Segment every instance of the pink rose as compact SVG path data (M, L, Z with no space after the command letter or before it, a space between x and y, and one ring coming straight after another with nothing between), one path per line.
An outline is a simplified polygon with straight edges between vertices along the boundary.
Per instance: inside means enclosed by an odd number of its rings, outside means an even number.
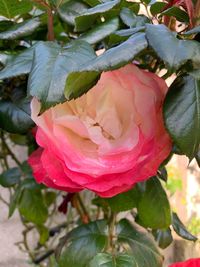
M34 97L31 104L32 118L38 127L36 136L36 140L40 148L34 152L29 158L29 162L32 167L34 176L38 183L43 183L50 187L70 192L75 192L84 189L88 189L93 191L103 197L111 197L117 194L131 189L135 183L143 181L156 174L159 166L162 162L169 155L171 148L171 141L163 125L162 110L162 106L165 95L167 91L167 87L164 81L154 74L140 69L134 65L130 64L118 70L103 73L97 85L92 88L88 93L77 99L69 101L51 108L39 116L40 104Z
M200 267L200 258L195 258L197 259L191 259L184 262L175 263L169 266L170 267Z

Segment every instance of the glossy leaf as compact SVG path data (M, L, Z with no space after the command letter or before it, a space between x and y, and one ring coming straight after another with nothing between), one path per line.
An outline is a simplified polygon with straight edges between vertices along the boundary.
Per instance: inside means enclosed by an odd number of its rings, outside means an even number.
M112 0L114 1L109 1L98 5L94 7L87 10L80 15L75 18L75 29L78 31L83 31L89 29L94 23L97 18L101 15L106 14L116 8L120 2L120 0Z
M133 11L128 8L123 8L121 12L120 13L120 17L124 23L126 25L131 28L144 26L145 24L149 22L148 18L147 17L142 15L138 16L133 13Z
M163 262L163 258L158 249L154 241L149 234L143 232L139 232L128 220L124 219L119 222L117 228L118 242L123 245L125 252L132 256L136 263L136 266L143 267L162 267Z
M149 227L153 229L164 229L168 228L171 223L171 214L169 202L166 193L163 188L160 182L157 177L153 177L145 182L145 190L142 195L139 202L137 207L138 213L138 222L142 225L146 227Z
M76 17L88 9L88 5L84 4L82 1L78 1L70 0L72 1L68 1L62 5L58 8L58 13L60 17L62 20L70 25L74 26L75 24L75 17Z
M196 160L198 164L198 165L200 169L200 149L197 153L196 158Z
M166 15L171 17L171 16L175 17L178 21L183 22L189 23L189 17L187 13L183 10L176 6L172 6L174 7L171 7L165 10L160 14L162 15Z
M72 46L64 48L60 47L58 44L50 42L40 42L35 50L32 68L31 72L29 76L28 86L28 90L30 95L35 96L42 102L42 111L57 103L63 102L65 100L64 95L64 91L65 83L67 76L70 72L75 71L80 66L91 59L96 57L94 52L90 45L85 42L81 41L75 41Z
M172 216L172 225L175 232L181 237L187 240L194 241L195 241L198 239L188 231L181 221L176 213L173 213Z
M39 17L38 17L28 20L22 22L14 25L7 30L5 31L0 33L0 40L12 40L27 36L28 35L32 34L36 29L40 26L41 22Z
M80 226L71 231L68 235L60 241L67 244L63 247L61 247L62 251L61 257L59 259L59 267L70 267L74 266L79 267L85 267L88 262L98 253L102 252L105 248L107 243L107 237L106 233L107 229L106 221L96 221L82 226Z
M16 16L20 14L24 14L30 11L31 11L32 7L33 7L31 1L27 0L0 0L0 15L6 17L10 19L15 17Z
M19 169L20 168L15 167L13 168L12 168L6 171L1 174L0 175L0 185L4 187L11 187L18 183L19 183L21 175L21 173Z
M1 120L0 128L1 128L11 133L21 133L21 134L25 133L31 128L35 125L34 124L30 116L30 101L27 99L21 99L20 101L14 102L7 100L1 100L0 103L0 122Z
M25 219L29 221L39 225L44 223L46 220L48 216L48 211L46 206L45 206L43 197L41 191L37 190L29 189L25 189L27 190L24 190L20 199L19 206L19 211L21 215L25 217Z
M82 34L79 38L79 40L82 40L87 42L91 44L94 44L102 40L118 29L119 25L119 20L118 18L114 18L112 19L107 21L93 28L89 31L88 31L84 34Z
M136 185L133 189L128 191L124 193L119 194L116 196L111 198L105 199L113 212L117 212L126 211L134 208L137 207L141 194L138 189Z
M6 57L5 53L1 60L1 55L0 58L0 62L2 59L5 66L0 72L0 79L4 79L13 77L18 76L23 74L27 74L30 72L31 68L34 50L35 46L25 50L21 53L17 55L7 55Z
M150 45L155 51L157 54L166 64L171 70L178 69L178 68L189 60L191 60L195 63L200 63L200 45L198 42L191 40L180 40L176 37L176 33L170 31L166 26L162 25L153 25L147 24L146 27L146 33L148 41Z
M150 7L150 11L153 16L157 15L157 14L161 13L166 5L166 3L164 2L157 2L153 3Z
M87 267L138 267L137 263L134 258L130 255L126 254L113 255L106 253L99 253L94 257Z
M72 73L68 75L66 82L65 91L65 95L67 99L71 99L77 97L81 95L89 90L90 86L95 84L95 80L97 83L98 76L102 71L106 71L116 69L123 66L132 61L135 56L140 52L147 47L147 44L144 33L138 33L129 38L128 40L117 46L108 50L101 55L87 62L87 64L80 66L76 73ZM87 74L88 80L86 81L88 86L84 89L82 85L79 81L84 79Z
M178 77L171 86L166 98L164 106L164 111L165 123L168 130L175 143L180 149L186 155L191 159L195 156L198 150L200 142L200 80L197 80L194 76L189 75L182 77Z
M173 239L170 228L169 228L165 230L159 230L161 229L155 230L153 232L154 237L158 244L160 248L164 249L168 247L173 241Z

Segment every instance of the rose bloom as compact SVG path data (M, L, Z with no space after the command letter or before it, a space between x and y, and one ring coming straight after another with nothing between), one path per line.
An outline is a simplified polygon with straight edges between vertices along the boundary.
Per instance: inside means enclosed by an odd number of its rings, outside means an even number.
M191 259L184 262L175 263L169 266L170 267L200 267L200 258L195 258L197 259Z
M162 108L163 102L167 89L165 82L155 74L142 70L131 64L117 70L103 73L98 83L86 94L75 100L69 101L51 108L39 116L40 102L34 97L31 104L32 118L37 126L36 140L40 148L30 156L29 163L32 167L34 176L37 182L45 184L46 186L70 192L76 192L86 188L93 191L102 197L110 197L130 189L137 183L145 180L152 176L156 175L158 167L169 154L171 149L171 141L163 125Z

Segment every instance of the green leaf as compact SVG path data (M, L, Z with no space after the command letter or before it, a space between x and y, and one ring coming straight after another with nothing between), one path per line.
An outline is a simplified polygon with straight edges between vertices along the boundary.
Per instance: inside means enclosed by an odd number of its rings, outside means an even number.
M18 183L19 183L21 175L21 173L18 167L13 167L15 168L12 168L4 172L0 175L0 185L4 187L11 187Z
M0 128L1 128L11 133L18 133L22 134L27 132L28 130L34 126L34 124L30 116L30 101L27 99L21 98L20 100L13 102L10 100L1 100L0 103L0 119L1 123Z
M178 21L182 22L189 23L189 17L187 13L183 10L176 6L172 6L174 7L171 7L165 10L160 14L163 15L171 16L175 17Z
M47 193L46 191L44 197L45 203L48 207L49 206L54 203L55 199L56 201L57 194L56 193L51 191L47 191Z
M64 101L64 92L65 84L67 76L70 72L75 71L80 66L91 59L96 57L95 53L91 46L87 43L82 41L75 41L70 47L62 48L58 44L51 42L40 42L35 49L33 63L31 72L29 76L28 85L28 90L30 95L35 96L41 101L43 111L51 106Z
M59 260L59 267L70 267L74 266L79 267L85 267L88 262L98 253L102 252L105 248L107 243L107 237L106 233L107 231L107 227L106 222L101 220L102 221L97 221L84 225L79 226L70 232L61 242L67 243L63 249L61 245L62 252L63 251Z
M66 81L65 88L67 88L67 92L65 92L65 95L67 99L74 99L81 95L85 93L96 84L100 77L100 73L96 71L85 71L81 72L73 72L70 74L69 75Z
M75 17L76 17L88 9L88 5L84 4L82 1L78 1L70 0L72 1L68 1L62 5L58 8L58 13L61 19L68 24L74 26L75 24Z
M100 0L84 0L82 1L88 4L88 5L92 7L97 5L102 3L101 2Z
M36 184L35 180L33 179L28 178L20 182L20 183L15 190L14 194L11 196L9 208L9 219L12 216L15 210L18 205L23 192L26 189L38 190L41 189L41 185ZM24 167L23 170L24 172Z
M0 33L0 40L10 40L19 39L19 38L27 36L31 34L40 26L41 22L39 17L38 17L28 20L22 22L14 25L9 28L9 29L5 31Z
M199 167L200 167L200 150L199 150L196 156L196 160Z
M130 36L141 31L144 31L145 29L145 27L143 26L139 27L137 27L128 29L124 29L113 32L115 33L110 34L109 39L109 46L114 46L114 45L122 43L122 42L127 40Z
M105 201L107 201L113 212L117 212L126 211L134 208L137 207L140 197L141 194L140 193L137 187L136 186L131 190L130 190L127 192L123 193L111 198L105 199Z
M0 72L0 79L4 79L18 76L23 74L27 74L30 72L33 58L34 49L37 44L36 45L28 49L17 55L8 55L4 54L1 59L1 54L0 57L0 61L3 61L3 63L5 66Z
M146 27L146 33L148 41L150 45L155 51L160 58L164 61L168 68L172 69L170 70L175 70L185 63L189 60L191 60L195 63L199 64L200 62L200 45L198 42L191 40L180 40L176 38L176 33L170 31L166 26L162 25L155 25L147 24Z
M130 255L126 254L122 254L116 255L116 256L105 253L99 253L94 257L87 267L138 267L137 263L134 258Z
M37 228L38 231L40 236L39 242L42 246L43 245L45 244L49 237L49 231L47 227L43 225L38 225Z
M91 44L94 44L102 40L118 29L119 25L119 20L118 18L114 18L96 26L89 31L81 35L78 39L81 40L85 41Z
M171 86L165 100L164 107L164 113L165 123L168 130L175 143L180 149L186 155L191 159L196 156L196 154L199 148L200 138L200 80L198 80L194 77L190 75L187 75L183 77L178 77Z
M128 220L124 219L122 220L121 220L117 226L118 242L123 245L125 252L129 254L135 260L136 264L136 266L143 267L162 267L163 262L163 258L158 249L154 241L149 234L143 232L139 232Z
M100 4L87 10L80 15L75 18L75 27L76 31L84 31L92 27L97 18L101 15L106 15L111 11L112 11L117 8L120 2L120 0L112 0L114 1L109 1L105 3Z
M170 228L169 228L165 230L156 229L158 230L153 230L153 233L154 237L158 244L160 248L164 249L168 247L173 241L173 239Z
M171 223L171 214L169 202L166 193L163 188L158 178L154 177L152 177L152 178L146 181L145 191L140 199L137 209L138 209L138 221L142 226L149 227L153 229L164 229L168 228Z
M123 66L132 61L135 56L140 52L147 47L147 44L144 33L138 33L129 38L128 40L121 44L115 47L108 50L101 55L89 61L84 65L80 66L76 73L70 73L67 78L66 82L65 91L65 95L67 99L72 99L72 98L80 96L88 90L90 86L93 86L98 79L99 75L102 71L106 71L116 69ZM83 85L78 81L83 81L87 75L88 79L84 82L87 84L84 91Z
M172 216L172 225L175 232L181 237L187 240L192 241L197 241L197 238L189 232L188 231L181 221L176 213L173 213Z
M19 211L21 215L25 217L25 219L29 221L39 225L44 223L46 220L48 216L48 211L46 205L44 204L44 200L41 191L37 190L29 189L25 189L27 190L24 190L20 199L19 206Z
M153 16L157 15L157 14L161 13L166 5L166 3L164 2L157 2L153 3L150 7L150 11Z
M19 202L22 192L20 185L18 186L17 187L14 192L10 199L9 209L9 213L8 217L10 218L13 214Z
M128 8L123 8L120 13L120 17L125 25L126 25L131 28L135 27L139 27L143 26L150 21L149 20L146 16L141 15L139 16L138 16L133 13L133 11Z
M31 10L33 6L31 2L32 1L26 0L0 0L0 15L6 17L10 19L15 17L16 16L21 15L27 13Z

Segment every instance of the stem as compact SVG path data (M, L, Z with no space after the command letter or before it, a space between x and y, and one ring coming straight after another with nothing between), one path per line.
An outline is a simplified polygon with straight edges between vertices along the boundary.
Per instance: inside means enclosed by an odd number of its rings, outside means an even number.
M53 22L54 18L53 11L50 5L44 0L31 0L34 2L41 5L41 6L45 7L47 11L48 21L48 32L47 37L48 41L54 41L55 38L54 33L54 26Z
M115 251L115 246L113 238L115 237L115 228L116 218L117 214L112 212L111 213L111 214L109 222L109 229L108 244L108 251L112 251L111 252L113 255Z
M48 31L47 38L49 41L53 41L55 40L54 29L54 17L53 12L50 7L47 9L48 21Z
M77 211L80 216L82 222L85 224L89 223L90 220L89 215L86 209L85 208L83 203L78 193L74 195L72 199L72 204L74 208L76 208Z

